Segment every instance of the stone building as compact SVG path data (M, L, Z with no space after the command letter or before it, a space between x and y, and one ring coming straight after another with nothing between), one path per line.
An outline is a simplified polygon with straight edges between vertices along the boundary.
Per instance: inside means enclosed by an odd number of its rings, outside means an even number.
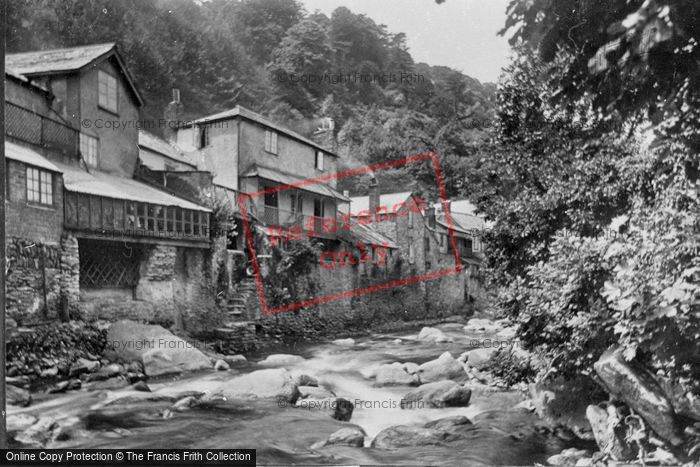
M211 210L199 203L176 196L161 188L134 178L139 158L138 121L143 101L115 45L111 43L89 46L6 55L6 143L8 186L7 200L8 315L20 324L30 324L59 317L114 318L129 317L166 323L176 321L178 310L200 300L208 288Z

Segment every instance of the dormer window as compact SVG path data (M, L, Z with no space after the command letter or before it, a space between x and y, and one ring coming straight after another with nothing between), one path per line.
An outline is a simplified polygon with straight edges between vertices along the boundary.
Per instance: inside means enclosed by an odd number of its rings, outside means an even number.
M87 166L91 168L97 168L98 164L98 139L92 136L80 132L80 152Z
M117 79L104 71L98 70L98 106L113 113L118 113L117 96Z
M323 151L318 150L317 152L316 150L315 167L316 169L322 171L324 170L324 155Z
M270 130L265 130L265 151L274 154L278 154L277 141L277 133Z

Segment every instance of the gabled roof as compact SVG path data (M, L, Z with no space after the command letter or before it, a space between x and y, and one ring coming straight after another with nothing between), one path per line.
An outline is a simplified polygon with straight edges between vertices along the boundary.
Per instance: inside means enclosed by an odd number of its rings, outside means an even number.
M189 165L196 169L197 167L195 162L191 160L175 145L146 131L139 130L139 147L145 148L151 151L178 162Z
M391 212L394 206L406 201L412 194L412 191L407 191L403 192L381 194L379 202L380 206L386 207ZM360 196L358 197L351 197L351 202L350 211L353 215L357 215L360 212L369 210L369 196Z
M243 177L258 177L275 182L281 185L292 185L308 181L301 177L257 164L244 173ZM309 191L314 193L344 201L350 201L350 199L332 188L322 183L308 183L296 189Z
M6 67L10 68L15 72L30 78L36 76L68 74L76 72L105 59L114 56L139 104L143 106L143 100L118 51L116 43L108 43L21 53L7 54L5 58Z
M338 155L332 152L327 148L312 140L296 132L274 122L259 114L240 106L237 106L232 109L197 119L190 122L184 125L186 127L228 119L243 118L265 126L285 135L318 149L331 156L338 157Z

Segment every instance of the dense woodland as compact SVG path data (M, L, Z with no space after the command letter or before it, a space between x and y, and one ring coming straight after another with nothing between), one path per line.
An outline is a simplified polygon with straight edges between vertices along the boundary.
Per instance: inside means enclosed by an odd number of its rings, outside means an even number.
M337 122L337 135L345 163L376 163L423 150L437 150L446 173L449 195L469 197L493 225L486 239L491 285L498 294L496 312L517 322L524 347L542 357L538 362L504 362L503 374L514 380L593 374L593 364L610 346L622 349L626 359L644 366L655 375L681 383L700 395L700 116L700 4L693 0L552 0L512 1L505 26L515 52L498 85L483 84L450 68L413 63L402 32L390 32L370 19L340 7L330 16L304 11L294 0L222 1L65 1L31 0L8 4L10 52L117 40L149 103L144 116L158 119L172 87L180 87L189 116L199 116L241 104L299 128L306 119L330 116ZM427 82L417 85L297 87L275 81L275 73L311 73L337 69L376 72L402 70L423 73ZM411 180L430 181L429 169L397 172L384 180L387 189L407 187Z
M297 0L215 1L172 0L70 1L22 0L8 4L8 52L16 52L113 41L117 42L146 101L142 118L159 120L174 88L180 88L186 118L200 117L241 105L261 113L308 135L316 118L329 117L335 120L339 149L348 166L380 162L426 150L440 150L451 194L457 195L461 183L457 175L465 157L475 152L475 145L491 117L495 95L495 84L484 84L453 69L414 62L406 46L404 33L390 31L367 17L339 7L329 16L305 11ZM414 73L423 78L417 83L388 82L323 84L291 83L278 76L357 72L365 74ZM379 173L385 191L404 189L413 180L407 170ZM364 180L354 180L346 187L355 192L364 190Z

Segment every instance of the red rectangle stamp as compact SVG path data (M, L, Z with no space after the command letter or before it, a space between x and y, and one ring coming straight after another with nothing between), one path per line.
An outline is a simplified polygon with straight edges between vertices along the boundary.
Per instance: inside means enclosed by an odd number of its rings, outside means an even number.
M263 315L268 316L285 311L296 310L351 297L368 294L393 287L399 287L426 281L461 272L463 268L449 210L447 197L438 157L435 153L425 153L390 161L291 183L282 183L249 193L241 193L238 200L256 284ZM454 257L454 264L434 271L427 271L423 274L391 280L360 288L346 290L275 307L269 307L265 292L264 280L248 215L248 201L256 198L268 196L276 198L282 192L298 189L313 191L314 187L346 177L367 174L373 174L381 170L424 162L431 163L435 174L440 202L444 208L444 217L448 240ZM338 212L335 217L326 218L311 216L298 223L288 226L268 225L267 230L272 246L282 241L293 241L308 237L312 237L323 232L332 234L353 229L372 229L371 224L384 221L392 215L396 216L409 215L409 211L417 215L424 213L428 205L422 200L411 197L411 201L397 203L391 206L378 206L373 209L366 209L359 212ZM376 264L384 264L388 246L386 242L378 241L371 244L360 242L352 245L360 252L355 257L348 251L323 251L320 256L319 265L322 269L331 270L340 266L355 265L362 262L369 262L371 257Z

